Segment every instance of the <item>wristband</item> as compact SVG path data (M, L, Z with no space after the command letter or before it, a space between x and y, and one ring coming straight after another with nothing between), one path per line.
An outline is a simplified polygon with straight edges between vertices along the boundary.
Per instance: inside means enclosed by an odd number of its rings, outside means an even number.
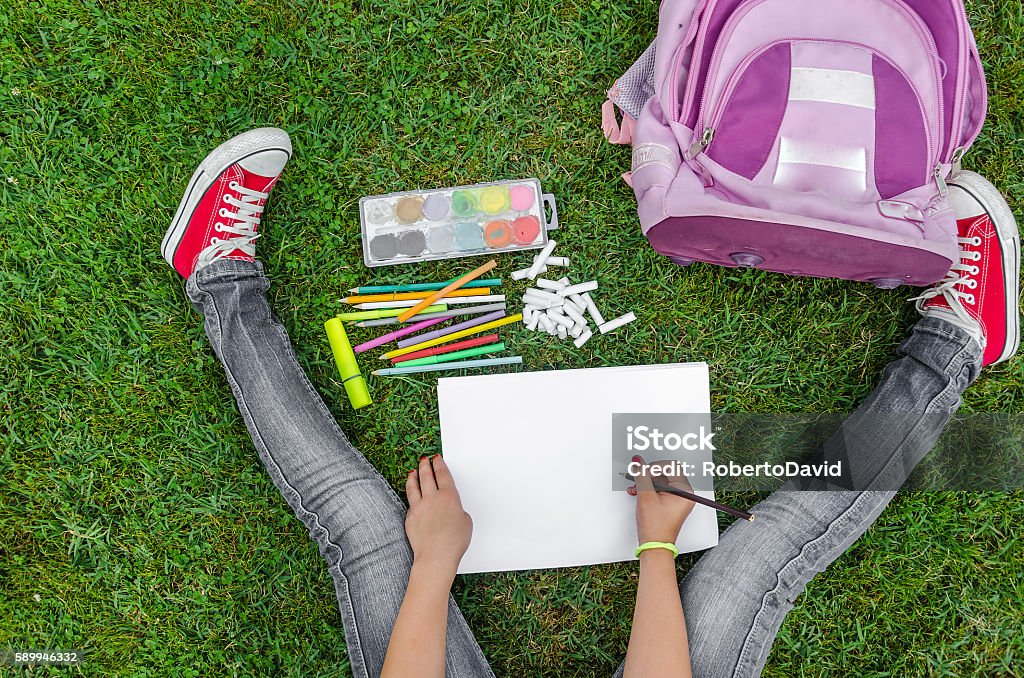
M674 558L678 556L679 552L677 548L674 544L665 542L647 542L639 545L635 550L635 555L638 559L641 553L647 550L658 548L665 549L671 551Z

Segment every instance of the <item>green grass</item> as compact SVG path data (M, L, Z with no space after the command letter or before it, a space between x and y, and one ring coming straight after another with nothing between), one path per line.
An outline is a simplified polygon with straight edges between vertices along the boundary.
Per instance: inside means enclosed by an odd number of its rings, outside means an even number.
M396 484L413 458L439 449L433 377L372 382L377 406L359 414L347 408L321 329L343 291L357 283L394 277L441 279L465 267L433 264L370 275L361 263L356 202L364 194L536 175L561 201L560 253L572 256L576 279L601 279L609 314L635 309L642 319L613 338L596 338L582 350L516 329L507 336L533 369L694 360L711 364L714 408L729 411L848 411L869 392L914 317L902 291L701 266L680 270L654 254L639 233L632 194L618 176L628 167L628 150L604 143L598 119L603 92L642 50L655 32L657 2L413 2L4 0L0 9L0 518L0 648L86 648L86 675L347 675L346 653L331 582L310 540L264 473L180 281L158 256L160 239L197 160L227 137L257 125L279 125L291 133L296 152L271 202L260 251L273 279L272 304L291 334L302 362L355 443ZM859 543L811 585L781 628L765 676L839 676L1024 675L1024 556L1022 494L901 495ZM624 655L637 568L624 565L460 578L455 594L499 675L607 675ZM993 179L1016 207L1024 196L1024 18L1018 2L982 0L969 3L989 79L989 121L967 163ZM986 370L964 399L966 411L1022 412L1024 360ZM501 257L501 274L527 264L522 255Z

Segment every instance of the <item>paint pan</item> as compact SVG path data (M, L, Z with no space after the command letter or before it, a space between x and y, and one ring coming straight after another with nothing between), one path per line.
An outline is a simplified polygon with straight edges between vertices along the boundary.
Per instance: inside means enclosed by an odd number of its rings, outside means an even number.
M557 212L553 196L542 193L538 179L530 178L437 189L408 191L360 198L359 203L364 262L371 267L543 248L548 241L548 231L557 227Z

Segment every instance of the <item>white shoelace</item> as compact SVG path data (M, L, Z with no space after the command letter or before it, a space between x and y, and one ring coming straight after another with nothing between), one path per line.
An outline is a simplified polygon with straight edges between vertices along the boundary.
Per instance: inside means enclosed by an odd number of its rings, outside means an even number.
M971 238L957 237L961 250L961 260L954 264L943 280L924 291L921 295L909 300L915 301L918 311L923 311L925 302L941 295L955 314L967 323L975 323L964 307L963 303L974 305L976 298L970 290L976 289L978 285L977 275L981 272L979 266L967 262L978 262L981 258L981 252L977 250L966 250L965 246L979 247L982 243L981 238L976 236Z
M242 197L238 198L226 192L223 197L223 201L235 209L234 213L227 208L220 208L219 216L232 223L216 222L214 226L215 231L229 235L224 238L212 237L209 246L200 253L198 265L206 265L227 256L236 250L240 250L249 257L255 257L255 241L261 236L256 231L265 205L256 204L268 198L270 194L250 189L233 180L228 187Z

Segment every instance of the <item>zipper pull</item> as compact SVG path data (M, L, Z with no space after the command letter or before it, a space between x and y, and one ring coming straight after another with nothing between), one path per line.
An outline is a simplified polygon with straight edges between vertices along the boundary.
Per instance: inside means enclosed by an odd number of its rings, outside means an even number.
M705 128L700 138L691 145L688 150L686 156L686 160L692 160L710 145L714 138L715 130L711 128Z
M938 186L940 196L944 198L948 196L948 185L946 181L946 177L944 176L941 163L936 164L933 172L933 176L937 186Z
M962 173L962 160L966 153L966 149L962 146L956 148L953 152L950 162L951 164L950 178L955 179Z

